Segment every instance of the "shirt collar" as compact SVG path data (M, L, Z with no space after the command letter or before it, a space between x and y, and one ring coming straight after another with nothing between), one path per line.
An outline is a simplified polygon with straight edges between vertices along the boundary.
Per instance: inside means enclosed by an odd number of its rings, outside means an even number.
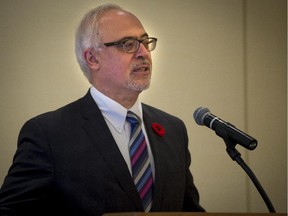
M90 90L91 95L101 111L105 119L110 122L117 131L121 133L124 128L125 123L126 121L127 109L120 104L108 97L103 94L94 87L92 86ZM142 107L140 102L138 98L135 103L129 110L133 112L137 115L142 119Z

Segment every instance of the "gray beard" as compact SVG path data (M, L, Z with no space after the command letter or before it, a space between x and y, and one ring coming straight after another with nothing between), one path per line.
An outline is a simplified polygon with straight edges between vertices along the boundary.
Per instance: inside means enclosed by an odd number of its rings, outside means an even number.
M126 83L126 87L129 89L136 91L140 91L140 92L149 88L150 86L150 79L149 82L143 84L139 84L135 82L132 80L128 80Z

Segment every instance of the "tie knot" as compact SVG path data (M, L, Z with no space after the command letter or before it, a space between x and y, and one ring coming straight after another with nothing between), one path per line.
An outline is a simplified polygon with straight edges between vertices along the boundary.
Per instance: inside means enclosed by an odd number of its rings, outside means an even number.
M134 126L140 123L141 121L139 117L134 113L130 111L129 112L128 110L126 119L131 125L135 125Z
M141 121L139 117L134 113L130 111L127 112L126 120L130 123L131 127L131 135L135 130L138 126L139 126Z

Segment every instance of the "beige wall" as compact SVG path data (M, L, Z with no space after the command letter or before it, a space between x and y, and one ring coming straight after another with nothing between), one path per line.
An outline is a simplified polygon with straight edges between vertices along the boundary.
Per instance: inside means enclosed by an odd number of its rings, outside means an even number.
M159 38L157 49L153 52L154 62L152 87L142 94L142 100L182 118L186 124L190 139L190 148L193 159L191 169L201 195L201 202L208 212L268 212L264 202L243 170L226 154L224 142L209 129L196 125L192 117L194 110L200 106L208 107L213 113L230 122L258 139L259 145L254 151L246 151L241 146L237 146L243 157L260 181L278 212L287 212L287 116L286 108L287 102L286 45L286 0L147 0L143 1L123 0L113 1L137 14L150 34ZM17 136L20 128L27 119L43 112L57 108L84 95L89 87L76 62L74 55L74 33L79 20L87 10L105 1L85 0L0 0L0 102L0 183L2 182L11 163L16 146Z

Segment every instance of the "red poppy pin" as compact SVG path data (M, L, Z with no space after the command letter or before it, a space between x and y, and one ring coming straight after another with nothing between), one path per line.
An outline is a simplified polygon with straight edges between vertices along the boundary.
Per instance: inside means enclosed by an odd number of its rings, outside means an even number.
M155 133L161 137L163 137L165 134L165 130L162 125L161 125L157 123L152 123L152 127Z

